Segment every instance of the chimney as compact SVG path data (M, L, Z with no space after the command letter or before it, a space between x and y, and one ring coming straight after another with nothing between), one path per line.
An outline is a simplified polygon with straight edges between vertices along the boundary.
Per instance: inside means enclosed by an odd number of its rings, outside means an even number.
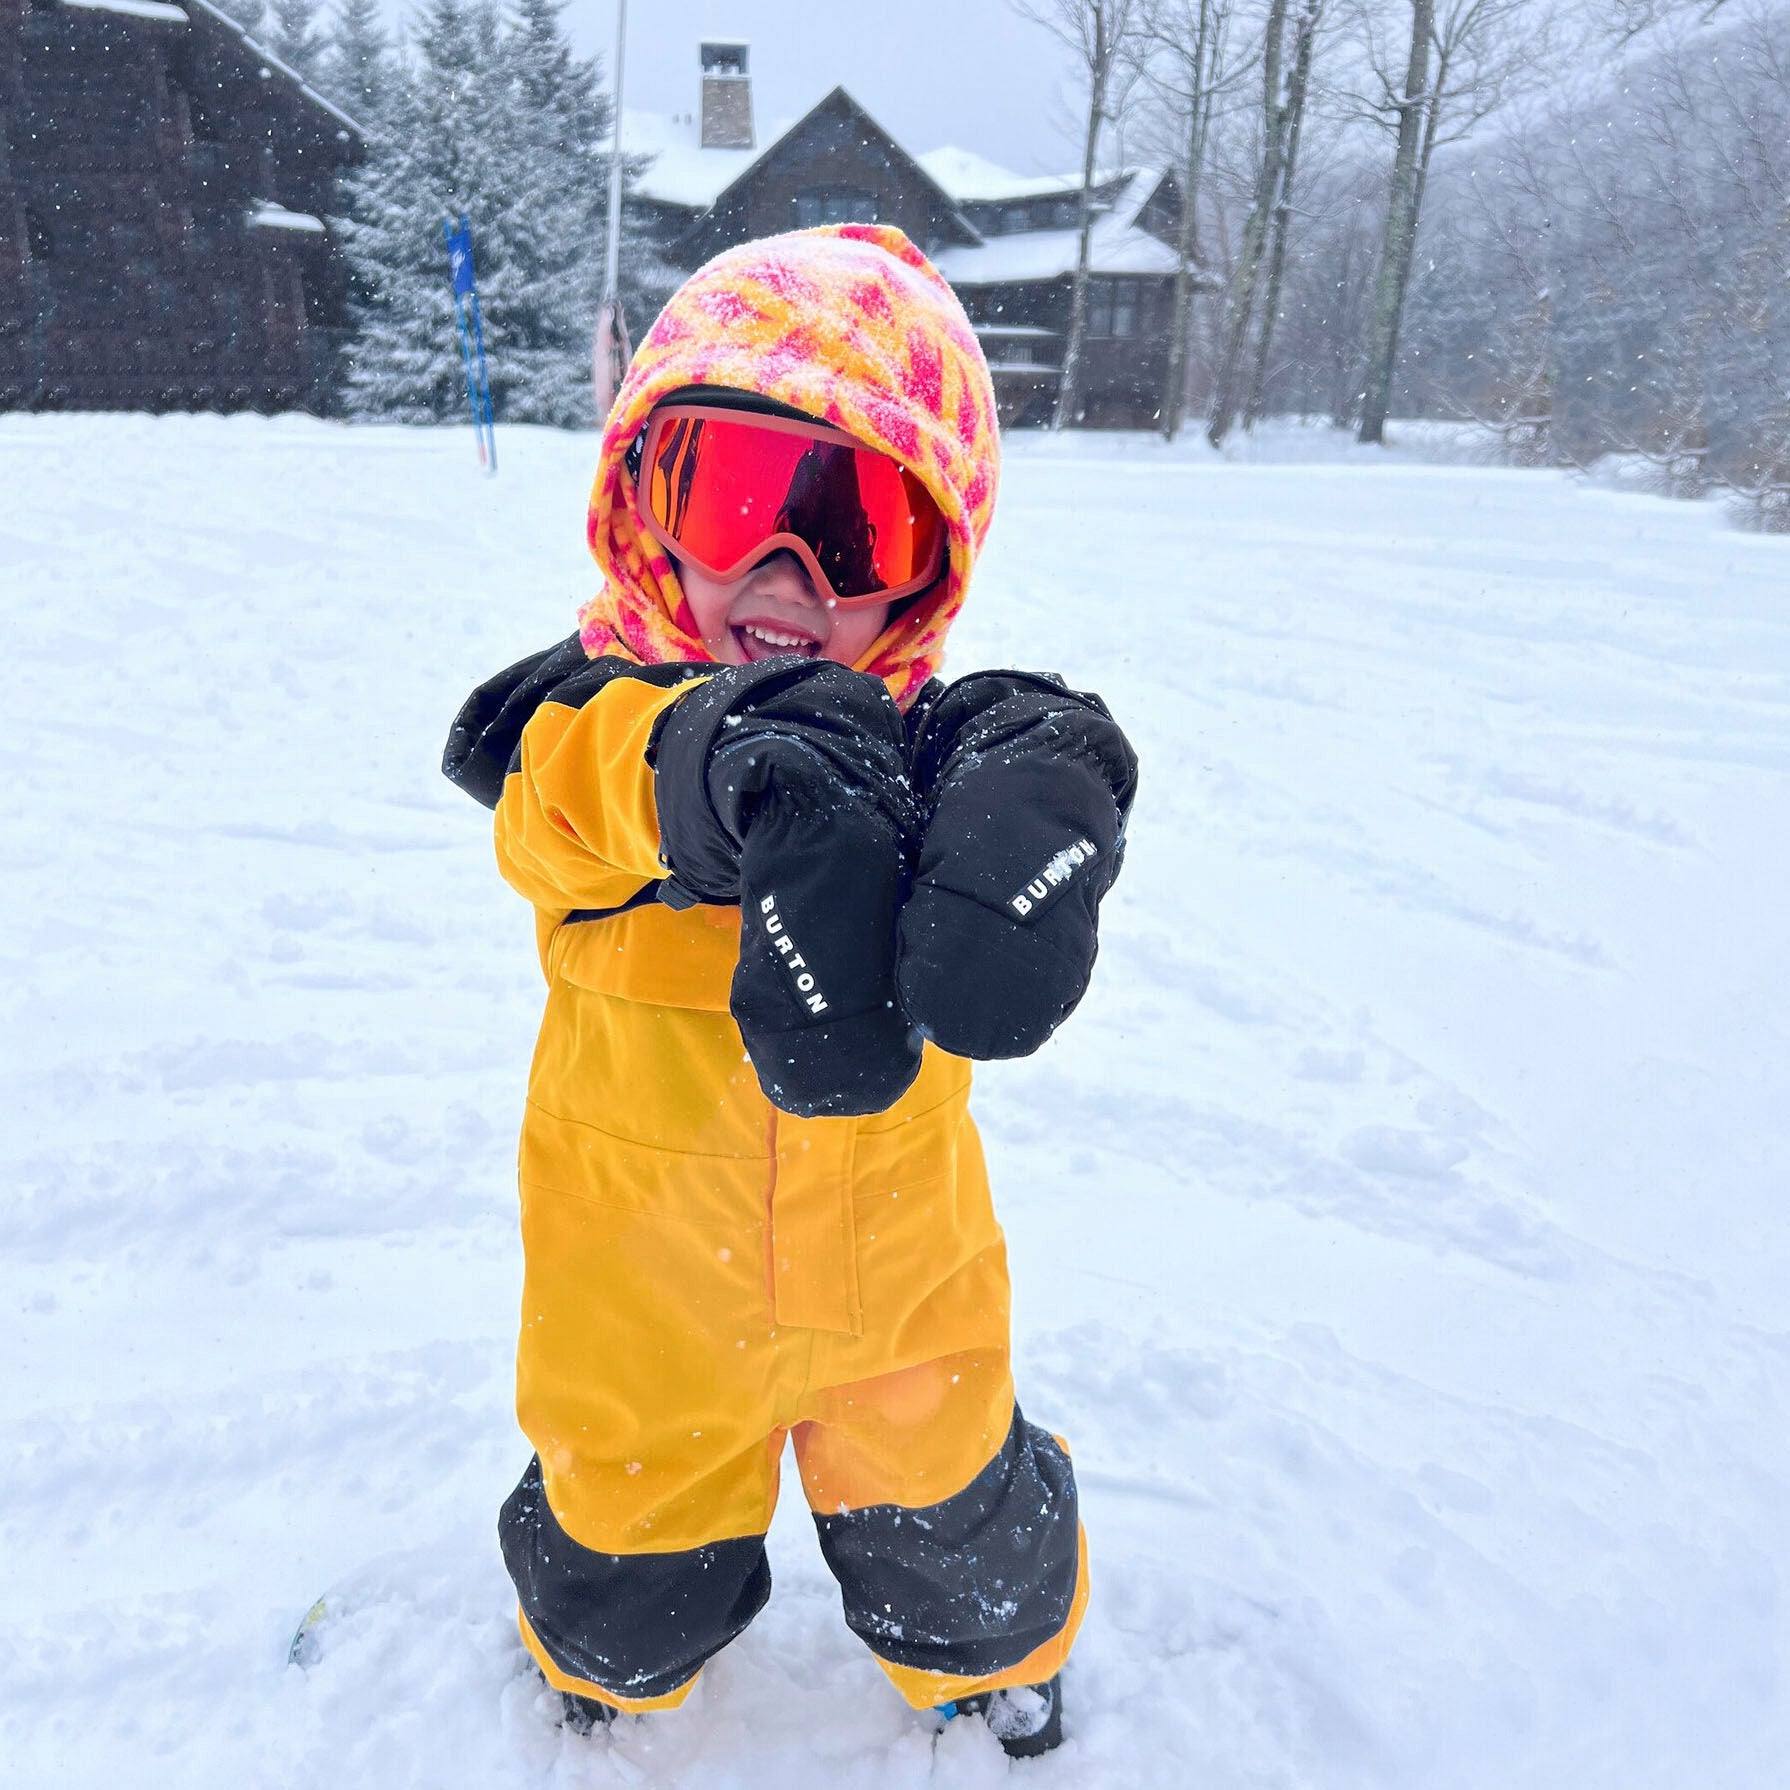
M749 43L739 40L707 40L700 43L701 81L701 115L700 144L701 148L750 149L755 147L748 66Z

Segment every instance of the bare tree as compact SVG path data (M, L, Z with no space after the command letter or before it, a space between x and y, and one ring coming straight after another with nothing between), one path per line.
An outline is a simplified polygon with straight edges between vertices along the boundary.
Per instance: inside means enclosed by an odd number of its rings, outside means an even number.
M1380 49L1372 0L1357 0L1378 92L1365 102L1367 109L1396 130L1391 188L1376 284L1370 344L1362 391L1358 439L1364 443L1381 443L1390 399L1400 331L1431 164L1438 146L1464 138L1521 89L1541 78L1547 70L1552 33L1549 0L1410 0L1411 26L1402 82L1396 84Z
M1748 461L1727 481L1734 496L1735 520L1754 531L1790 534L1790 403L1768 417Z
M1184 419L1195 271L1199 264L1199 214L1214 110L1244 77L1246 66L1227 57L1236 0L1145 0L1138 42L1145 82L1174 127L1181 209L1176 242L1176 269L1168 367L1160 408L1161 429L1168 440L1177 438Z
M1556 81L1546 101L1525 108L1519 126L1481 136L1435 166L1438 206L1413 283L1406 381L1420 365L1441 409L1491 421L1508 452L1576 464L1614 448L1655 489L1682 496L1725 486L1754 526L1782 526L1790 477L1790 303L1782 272L1790 263L1790 0L1728 0L1713 20L1696 7L1656 20L1643 38L1603 36L1603 62L1575 61L1575 79Z
M1315 41L1323 10L1323 0L1305 0L1296 25L1293 61L1283 108L1286 146L1272 222L1272 245L1269 253L1268 274L1251 386L1244 412L1245 428L1252 428L1263 414L1270 352L1279 310L1294 185L1308 97Z
M1480 358L1487 377L1473 404L1450 403L1455 414L1480 424L1496 441L1498 458L1507 466L1544 467L1556 460L1555 428L1559 373L1552 332L1552 297L1544 288L1529 311L1513 319L1499 320Z
M1052 427L1058 430L1079 420L1080 366L1086 329L1095 186L1101 134L1116 110L1115 78L1124 66L1138 22L1138 0L1010 0L1017 13L1051 32L1076 55L1088 82L1079 206L1077 260L1072 282L1070 325L1064 349Z
M1710 444L1706 366L1712 329L1712 317L1706 309L1683 319L1667 341L1662 377L1649 395L1651 402L1637 429L1621 418L1603 419L1599 434L1604 442L1636 457L1652 469L1651 487L1660 495L1685 498L1705 496L1712 482L1708 467Z
M1726 0L1610 0L1612 23L1619 38L1625 40L1635 37L1666 19L1687 15L1706 23L1726 4Z
M1429 60L1434 29L1434 0L1410 0L1412 18L1407 65L1402 89L1392 103L1398 125L1390 193L1375 290L1358 441L1377 444L1383 440L1401 312L1414 245L1420 201L1419 165L1431 101Z
M1254 307L1263 253L1272 211L1279 190L1285 150L1287 120L1281 94L1284 39L1289 0L1268 0L1261 50L1262 94L1260 155L1239 254L1227 297L1223 342L1208 420L1207 437L1215 447L1221 444L1234 421L1239 402L1242 361Z

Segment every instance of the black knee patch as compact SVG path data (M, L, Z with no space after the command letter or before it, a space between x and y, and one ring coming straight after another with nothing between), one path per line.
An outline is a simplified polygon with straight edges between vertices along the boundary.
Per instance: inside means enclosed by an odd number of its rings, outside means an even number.
M944 1674L983 1677L1014 1667L1063 1630L1073 1604L1078 1574L1079 1536L1077 1495L1069 1456L1050 1434L1025 1422L1016 1406L1012 1427L1000 1451L963 1491L937 1504L916 1509L888 1504L815 1518L825 1559L841 1586L847 1624L878 1656L900 1666Z
M611 1555L587 1549L566 1534L547 1503L538 1456L502 1508L498 1525L502 1552L528 1625L560 1670L629 1700L647 1700L674 1692L749 1624L768 1599L771 1584L762 1535L734 1538L678 1552Z

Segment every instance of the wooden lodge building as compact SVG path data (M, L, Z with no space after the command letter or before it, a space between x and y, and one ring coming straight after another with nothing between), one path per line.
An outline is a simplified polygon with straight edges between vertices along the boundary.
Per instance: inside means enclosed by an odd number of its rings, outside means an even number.
M1079 177L1024 178L952 147L911 156L840 86L759 148L754 125L747 44L725 39L700 46L700 107L682 116L628 114L624 147L652 160L632 191L671 265L688 272L722 248L775 232L829 222L869 221L894 223L927 251L958 292L990 362L1004 424L1048 422L1055 403L1078 248ZM1078 419L1090 427L1149 427L1157 420L1168 368L1180 195L1173 173L1129 168L1105 175L1094 189L1090 303Z
M348 323L346 269L322 220L333 211L335 174L363 152L357 127L205 0L0 0L0 408L208 409L318 407Z
M208 0L0 0L0 408L237 409L325 408L349 324L347 272L324 220L336 211L335 178L365 153L361 131ZM957 290L988 355L1005 424L1043 423L1054 410L1077 252L1078 178L1022 178L960 149L910 155L841 87L759 145L745 43L712 39L700 46L700 106L681 116L628 114L624 147L651 160L631 193L673 267L689 271L718 250L756 236L831 221L891 221L925 248ZM1167 369L1180 195L1173 173L1122 168L1095 185L1091 291L1079 420L1090 426L1149 427L1158 416Z

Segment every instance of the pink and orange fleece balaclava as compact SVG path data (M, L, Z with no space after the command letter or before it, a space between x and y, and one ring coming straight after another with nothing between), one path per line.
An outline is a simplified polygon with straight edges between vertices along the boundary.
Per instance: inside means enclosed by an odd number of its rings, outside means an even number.
M948 628L963 605L975 559L992 518L1000 466L993 388L982 352L954 292L901 231L889 226L841 224L746 243L707 262L674 295L637 350L607 420L588 516L588 540L606 583L581 612L582 641L589 655L615 654L644 663L708 659L683 600L673 564L638 520L625 455L656 403L689 386L724 386L777 400L842 429L905 463L930 490L947 524L950 557L945 579L896 618L856 667L884 679L903 705L937 672Z

